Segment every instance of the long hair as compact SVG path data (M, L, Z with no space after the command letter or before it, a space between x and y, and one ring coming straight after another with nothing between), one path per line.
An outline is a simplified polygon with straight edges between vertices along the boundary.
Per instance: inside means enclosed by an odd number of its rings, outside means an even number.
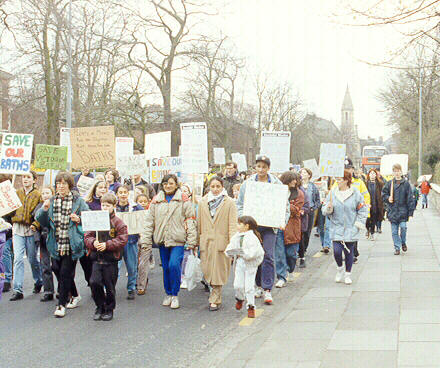
M93 202L94 198L95 195L96 197L96 190L99 184L102 183L107 183L104 181L97 181L93 186L92 188L85 199L86 202Z
M253 217L249 216L242 216L238 218L238 222L245 225L248 225L250 230L252 230L259 240L261 244L263 242L260 234L257 229L258 227L256 220Z
M346 169L345 168L344 173L343 179L347 181L348 188L349 187L351 187L352 181L352 175L350 171Z
M383 183L381 177L379 173L376 169L373 168L369 170L367 174L366 181L368 182L370 179L370 174L371 172L375 172L376 174L376 181L382 183Z

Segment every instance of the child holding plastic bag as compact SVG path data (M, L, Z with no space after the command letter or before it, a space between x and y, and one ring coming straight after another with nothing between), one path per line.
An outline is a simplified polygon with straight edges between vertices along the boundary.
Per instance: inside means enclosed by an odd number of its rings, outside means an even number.
M264 257L264 251L261 242L261 237L257 230L257 223L253 217L247 216L243 216L238 219L238 232L232 238L225 251L225 254L230 257L235 257L235 273L234 286L236 297L236 309L239 310L242 308L244 300L246 299L248 314L248 318L255 318L255 278L258 267L262 262Z

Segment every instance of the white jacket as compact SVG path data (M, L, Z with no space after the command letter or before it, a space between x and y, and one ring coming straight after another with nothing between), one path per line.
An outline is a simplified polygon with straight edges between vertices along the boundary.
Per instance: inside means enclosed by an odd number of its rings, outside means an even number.
M231 239L225 251L225 254L230 257L231 257L237 254L237 250L241 248L243 254L237 256L243 258L246 264L246 266L257 267L262 263L264 256L264 250L258 238L251 229L244 233L236 233ZM240 244L242 237L243 239L242 244Z

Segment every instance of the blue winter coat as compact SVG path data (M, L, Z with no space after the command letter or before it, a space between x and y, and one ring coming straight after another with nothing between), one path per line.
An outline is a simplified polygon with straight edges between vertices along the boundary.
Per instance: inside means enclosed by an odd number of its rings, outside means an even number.
M413 216L414 211L416 203L414 199L413 192L410 183L404 179L398 184L394 178L393 180L386 183L382 191L382 195L384 203L386 208L388 220L393 223L407 222L410 216ZM391 184L393 181L393 203L390 203L389 200L391 193Z
M45 211L42 206L36 213L36 218L42 227L47 227L49 230L46 243L48 251L52 258L59 259L58 249L55 235L56 231L53 217L54 196L50 201L50 206L48 211ZM76 260L82 257L85 253L84 236L81 224L77 224L70 220L68 229L69 235L72 259ZM86 203L80 196L73 194L72 212L80 216L82 211L89 211L89 207Z

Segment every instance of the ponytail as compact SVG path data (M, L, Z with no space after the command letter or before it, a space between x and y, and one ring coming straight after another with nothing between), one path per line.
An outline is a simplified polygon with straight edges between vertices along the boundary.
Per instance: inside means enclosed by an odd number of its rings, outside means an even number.
M253 217L249 216L242 216L238 218L238 222L249 226L249 229L253 231L253 232L259 240L261 244L263 243L262 238L260 234L257 229L258 227L256 220Z

